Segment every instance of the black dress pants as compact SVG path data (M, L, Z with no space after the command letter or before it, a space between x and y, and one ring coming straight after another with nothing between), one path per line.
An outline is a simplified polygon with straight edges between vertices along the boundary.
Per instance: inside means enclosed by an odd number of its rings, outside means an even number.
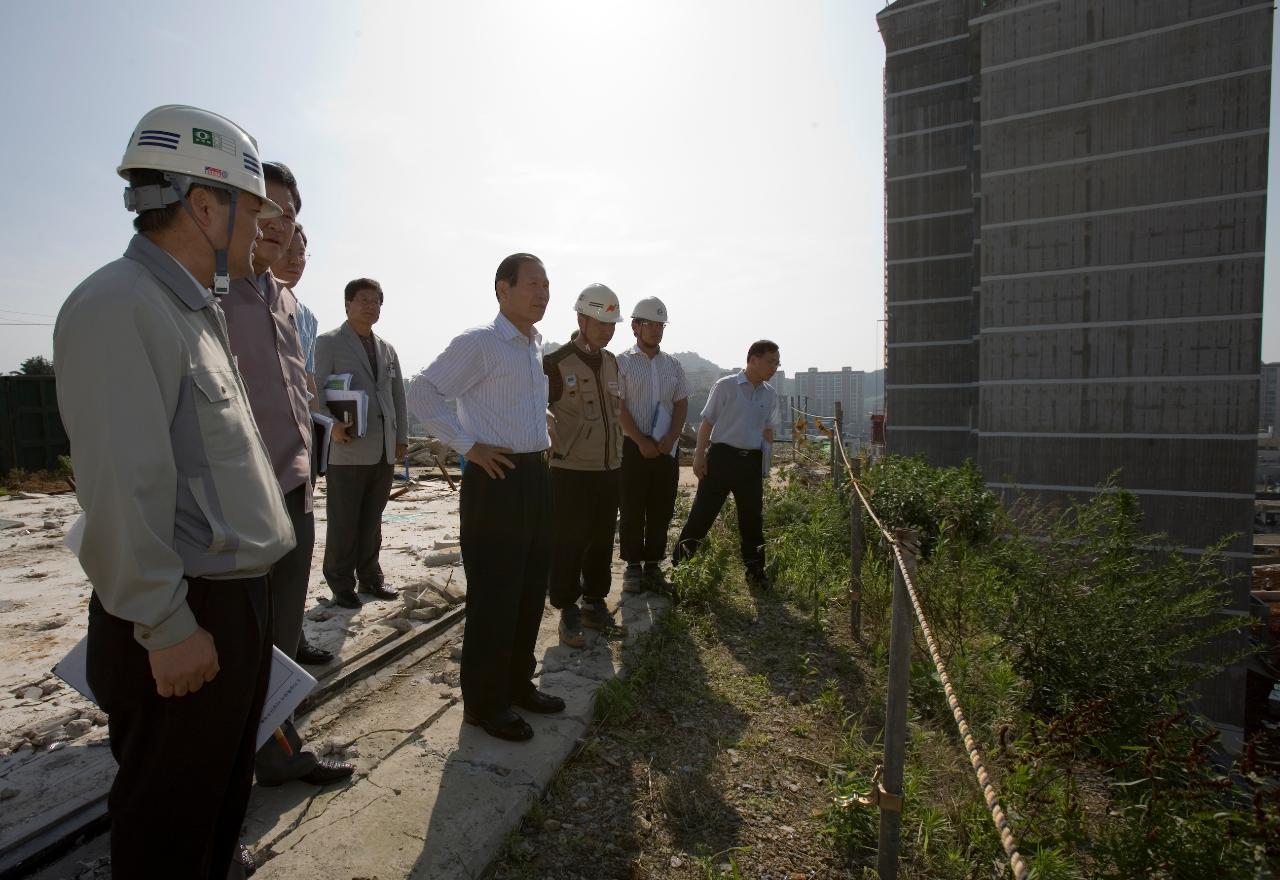
M762 452L758 450L746 450L724 444L712 444L707 457L707 474L699 484L689 517L680 535L673 557L673 563L677 564L694 554L714 523L728 495L732 492L736 505L742 560L749 571L763 571L765 564L762 509L763 501Z
M369 585L382 584L384 580L379 558L382 535L381 518L387 504L393 477L393 465L385 460L371 465L330 465L327 472L327 525L323 572L326 581L334 593L355 590L357 583Z
M304 484L284 494L284 502L297 539L297 545L272 567L269 583L271 593L273 644L290 658L295 657L301 638L315 533L313 512L306 510L306 494L310 492L310 485ZM303 753L300 738L291 720L286 720L282 728L292 748L287 753L272 736L258 752L255 762L255 773L259 780L275 782L300 777L314 768L318 761L312 753Z
M516 465L501 479L491 478L483 468L473 464L465 468L460 495L460 541L467 582L466 617L461 665L461 685L465 709L479 718L491 718L509 709L513 697L532 689L531 677L536 667L534 651L545 602L550 560L550 490L548 469L543 453L506 454Z
M549 589L551 605L559 610L577 602L580 597L600 603L608 595L612 582L611 566L619 503L619 471L580 471L551 467L551 555Z
M669 454L646 459L632 440L628 438L624 440L621 469L620 519L619 530L621 558L628 563L659 562L666 557L667 537L674 510L679 475L677 459Z
M225 880L249 799L257 731L270 671L270 602L266 577L238 580L188 579L188 604L201 627L213 636L220 669L214 680L185 697L159 697L146 650L134 640L132 623L108 614L95 594L90 601L88 634L88 682L109 720L110 746L119 768L109 794L112 876L119 878L204 878Z

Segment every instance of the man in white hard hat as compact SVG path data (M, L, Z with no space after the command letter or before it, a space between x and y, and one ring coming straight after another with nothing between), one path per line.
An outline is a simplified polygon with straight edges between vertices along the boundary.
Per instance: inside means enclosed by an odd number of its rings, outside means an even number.
M549 302L549 283L543 262L531 253L517 253L502 259L495 274L494 289L500 311L494 321L459 334L415 382L414 406L429 431L468 459L460 493L460 540L467 580L466 621L460 671L465 721L498 738L520 742L532 738L535 731L512 707L543 715L563 711L565 702L536 688L531 680L537 665L534 650L545 603L550 550L548 448L547 382L541 364L541 336L535 329ZM446 401L457 400L456 416Z
M667 536L673 515L678 483L678 442L687 418L689 387L682 366L673 356L659 350L668 316L666 306L656 296L641 299L633 309L631 328L637 343L618 358L625 404L620 417L626 437L623 447L621 475L620 555L626 564L623 586L628 593L665 587L660 562L666 558Z
M622 400L622 388L616 359L606 348L622 318L617 295L606 286L598 283L587 286L575 302L578 329L569 342L543 357L543 368L548 378L548 400L555 427L550 463L552 549L549 582L550 604L560 612L559 632L562 642L572 647L585 647L586 641L582 626L605 632L615 623L607 607L614 536L616 530L623 437L619 416Z
M232 351L249 396L250 407L276 473L298 544L273 566L270 577L274 644L287 656L318 664L333 660L331 653L305 644L303 637L303 621L315 536L311 474L312 433L307 376L299 331L298 302L268 268L282 256L294 235L295 219L302 202L295 175L283 162L265 162L263 166L267 197L283 209L280 215L260 220L261 237L252 256L252 274L232 280L229 293L222 299ZM291 720L285 720L279 735L269 738L257 755L255 774L259 785L277 785L295 779L320 786L352 776L354 764L319 758L305 749Z
M702 414L692 466L699 483L692 507L671 559L675 566L696 553L730 493L734 496L740 535L740 549L748 581L757 588L768 588L762 515L765 448L772 443L776 418L776 392L769 382L780 365L779 345L769 340L757 340L748 348L746 368L735 374L723 377L714 384Z
M231 278L248 275L260 217L280 212L266 194L255 140L224 116L170 104L148 112L134 129L118 171L129 183L124 196L138 232L121 258L94 272L73 291L59 313L54 333L59 409L71 442L85 526L78 557L93 587L88 624L88 683L109 719L110 745L119 767L110 792L112 874L118 878L226 878L250 792L257 730L270 669L271 635L267 571L296 544L293 529L232 356L218 296L225 294Z

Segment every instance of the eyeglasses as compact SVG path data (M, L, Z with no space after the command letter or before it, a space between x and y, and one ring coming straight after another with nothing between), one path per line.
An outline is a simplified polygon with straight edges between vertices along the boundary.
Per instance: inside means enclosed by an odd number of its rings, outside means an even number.
M652 321L644 319L636 319L637 323L643 326L651 326L661 328L665 328L666 324L665 322Z

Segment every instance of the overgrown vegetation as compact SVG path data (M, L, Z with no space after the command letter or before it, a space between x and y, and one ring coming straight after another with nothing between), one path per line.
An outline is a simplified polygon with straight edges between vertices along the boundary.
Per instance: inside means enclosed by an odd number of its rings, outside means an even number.
M1280 810L1274 782L1263 777L1250 752L1234 765L1219 755L1213 730L1187 711L1193 687L1213 677L1242 651L1237 619L1223 614L1229 583L1221 555L1185 556L1144 530L1134 496L1112 488L1061 511L1002 509L971 464L955 469L933 469L921 460L890 457L864 472L874 507L889 528L911 527L921 534L918 589L966 713L993 772L1022 850L1038 878L1262 878L1280 860ZM912 722L906 775L902 877L987 878L1004 857L928 655L918 643L911 675ZM815 626L826 622L824 607L841 600L848 580L848 504L830 486L796 477L768 498L768 533L780 583L811 607ZM835 796L864 791L881 754L884 658L888 648L892 558L870 521L862 576L867 702L846 716L842 769L830 778ZM872 809L831 808L827 833L855 867L873 865L878 817Z

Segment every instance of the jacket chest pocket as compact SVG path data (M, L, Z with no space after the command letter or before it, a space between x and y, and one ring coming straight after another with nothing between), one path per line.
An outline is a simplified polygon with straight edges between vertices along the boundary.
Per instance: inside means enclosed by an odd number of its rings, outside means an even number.
M256 426L247 415L240 401L239 387L233 370L196 370L189 374L194 387L193 398L196 421L205 455L210 463L241 457L250 449L251 436Z
M579 396L582 418L586 421L598 421L601 417L601 407L598 392L593 388L580 390Z

